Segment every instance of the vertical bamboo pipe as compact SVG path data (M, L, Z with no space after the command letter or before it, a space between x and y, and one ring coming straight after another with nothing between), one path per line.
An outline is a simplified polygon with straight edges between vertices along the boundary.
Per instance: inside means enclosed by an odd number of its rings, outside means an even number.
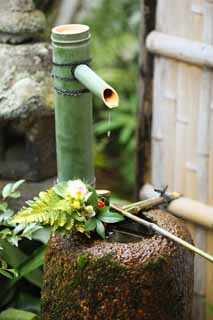
M58 176L58 181L66 181L70 179L79 178L90 184L94 184L93 146L93 131L92 102L91 92L97 95L104 103L109 108L114 108L118 106L119 102L119 98L117 92L94 72L87 66L90 60L89 47L89 40L90 38L89 27L85 25L74 24L72 25L64 25L53 28L52 32L53 54L53 68L54 86L56 94L55 116Z
M58 181L66 181L70 179L79 178L91 184L94 182L93 147L93 128L92 105L92 95L74 76L74 68L78 65L84 63L89 63L90 58L89 45L90 34L88 25L64 25L53 28L52 33L53 57L53 72L55 93L55 111L56 133L57 162L58 170Z

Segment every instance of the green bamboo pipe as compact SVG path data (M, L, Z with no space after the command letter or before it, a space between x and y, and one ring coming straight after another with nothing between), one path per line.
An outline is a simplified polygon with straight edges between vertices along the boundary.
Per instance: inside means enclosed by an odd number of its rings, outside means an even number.
M119 100L118 96L115 90L92 71L88 66L90 59L90 36L89 27L85 25L74 24L72 25L64 25L53 28L52 32L53 62L53 73L55 93L55 112L56 134L57 163L58 177L58 181L66 181L72 179L78 178L88 183L93 184L95 180L93 157L93 127L92 104L92 92L101 98L107 107L112 108L118 106Z
M93 93L97 96L102 99L106 106L110 108L118 107L119 102L119 98L115 90L108 84L102 79L90 68L86 65L83 65L83 64L76 67L74 73L75 77L86 87Z

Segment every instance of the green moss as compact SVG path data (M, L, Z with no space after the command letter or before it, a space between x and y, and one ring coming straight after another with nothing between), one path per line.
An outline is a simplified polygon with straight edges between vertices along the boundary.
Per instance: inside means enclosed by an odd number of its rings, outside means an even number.
M88 254L81 254L77 259L77 264L80 269L83 269L86 265L88 262Z
M46 260L46 268L42 298L42 320L74 320L100 320L104 319L119 320L127 320L131 319L138 320L144 319L173 320L190 320L193 288L193 257L188 251L182 250L174 244L171 248L170 242L166 244L161 238L153 239L149 237L138 243L112 243L94 240L73 234L65 237L55 237L49 242Z
M165 265L166 260L165 257L161 256L156 257L152 259L149 259L144 265L144 269L147 271L163 271L163 268Z
M107 289L110 293L112 291L116 282L124 281L126 268L113 260L113 256L109 254L102 257L97 258L87 253L82 253L76 258L71 261L68 259L59 259L54 256L48 265L48 271L45 275L44 287L42 297L42 308L44 311L44 319L49 319L53 320L58 319L74 319L76 314L82 314L82 318L78 319L84 319L83 314L85 314L87 308L91 310L95 309L100 301L100 296L98 300L98 293L102 287L103 296L107 296ZM45 310L48 310L50 303L51 305L51 310L46 318L45 314ZM68 318L66 318L65 314L68 307L70 314ZM54 298L50 295L54 286Z

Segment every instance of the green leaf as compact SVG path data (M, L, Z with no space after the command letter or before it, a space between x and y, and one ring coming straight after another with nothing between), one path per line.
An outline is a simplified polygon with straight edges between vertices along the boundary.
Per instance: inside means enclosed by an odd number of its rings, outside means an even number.
M25 181L26 180L21 179L23 180L20 180L16 182L13 184L12 185L12 190L13 192L17 190Z
M30 258L24 253L18 248L13 246L9 243L6 241L1 240L0 243L4 250L1 253L1 255L7 262L11 267L16 269ZM41 270L37 269L23 277L25 278L31 283L35 285L40 288L42 287L42 274ZM0 298L2 298L2 295L0 295Z
M34 271L40 267L44 264L45 248L47 247L43 246L41 247L33 252L34 253L16 269L18 273L18 277L10 281L10 282L8 285L7 289L9 289L15 285L20 278L25 277L30 274Z
M43 245L38 249L34 251L32 255L17 268L17 270L20 276L18 277L22 277L27 275L33 271L40 267L44 264L44 260L45 254L46 246Z
M32 239L42 242L43 244L47 244L48 241L50 237L51 233L51 229L48 227L43 227L43 228L38 230L32 234Z
M95 230L97 222L97 219L96 218L92 218L88 220L87 220L85 224L85 227L86 231L90 232L91 231Z
M40 317L37 315L33 313L26 311L10 308L0 313L0 320L40 320Z
M9 219L13 216L14 212L12 210L8 209L7 209L1 214L0 215L0 223L3 222L8 222Z
M91 192L87 193L85 197L84 196L84 200L86 203L93 194L92 190Z
M64 197L65 193L66 195L67 188L67 184L66 182L62 182L57 184L53 187L53 188L56 194L62 197Z
M13 279L14 275L8 270L7 270L0 268L0 274L7 278L12 279Z
M9 269L7 265L7 262L3 259L0 258L1 264L0 270L0 274L10 279L14 279L13 278L18 276L17 272L13 269Z
M31 294L24 291L20 291L16 297L16 305L15 303L16 308L27 311L32 312L38 314L40 314L41 309L40 306L40 301L39 297L36 297Z
M5 260L1 259L1 268L6 269L7 269L7 264Z
M120 214L116 212L107 211L107 212L100 213L98 216L98 220L99 218L102 222L107 223L115 223L120 222L125 220L124 216L123 216Z
M97 218L96 229L97 233L104 239L105 239L105 229L103 223L99 220Z
M14 234L16 235L17 234L25 229L26 225L23 224L19 224L14 228L13 233Z
M34 223L31 223L33 224L28 224L30 225L26 226L22 233L22 236L24 236L31 240L32 238L32 234L38 230L42 228L42 226L40 226Z
M100 213L104 213L109 211L109 206L108 205L104 205L104 207L98 209L98 210Z
M95 211L98 209L98 196L95 190L91 191L92 193L86 203L88 205L92 205Z
M20 197L21 195L22 194L18 191L17 191L10 193L8 196L8 197L16 199Z
M5 200L8 196L9 196L12 191L13 185L14 184L10 183L6 185L5 185L2 191L2 195Z
M4 239L7 238L7 237L12 235L12 231L8 228L4 228L6 229L2 229L0 232L0 239Z
M20 237L14 235L14 236L11 237L6 240L13 245L13 246L18 247L18 242L20 239Z
M8 206L7 202L4 202L0 203L0 209L1 211L5 211L6 210Z
M24 182L26 180L20 180L14 183L10 183L4 186L3 190L2 191L2 195L4 199L9 198L7 197L16 198L20 197L20 192L16 191Z

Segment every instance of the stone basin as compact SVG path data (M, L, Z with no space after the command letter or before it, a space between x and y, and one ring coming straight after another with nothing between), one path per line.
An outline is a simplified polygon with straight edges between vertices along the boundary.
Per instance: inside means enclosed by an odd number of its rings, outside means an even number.
M63 236L52 236L48 244L42 296L42 320L49 320L147 320L191 320L193 293L193 254L188 250L157 234L145 235L137 241L117 242L89 239L82 235L76 234L71 234ZM181 221L165 211L157 210L151 210L145 214L162 227L187 241L192 243L191 237L186 227Z

